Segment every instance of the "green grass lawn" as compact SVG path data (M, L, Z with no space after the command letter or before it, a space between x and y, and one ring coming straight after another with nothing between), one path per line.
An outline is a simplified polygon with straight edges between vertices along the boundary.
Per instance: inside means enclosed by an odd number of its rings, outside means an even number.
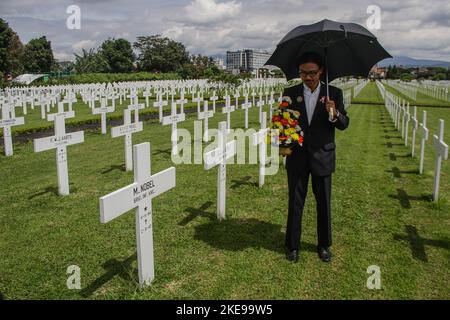
M361 90L360 94L355 97L353 97L352 103L356 104L358 103L362 103L383 104L383 98L379 92L379 91L375 83L376 82L370 82Z
M310 188L304 214L300 260L298 264L289 263L284 256L284 239L287 214L287 197L286 172L282 165L277 175L266 177L266 184L261 188L257 187L258 165L229 165L227 175L227 219L219 223L216 219L216 168L205 172L202 165L177 165L177 187L153 200L155 263L156 278L151 287L139 290L136 265L135 222L133 211L105 225L100 224L98 202L100 197L131 183L134 175L123 171L124 156L123 138L112 139L93 132L86 133L85 143L68 147L71 196L60 197L55 194L57 188L54 150L35 154L32 143L15 145L14 156L7 158L0 155L0 164L3 183L0 193L0 293L7 299L298 299L448 299L450 283L450 166L447 160L442 166L440 202L431 202L434 160L430 140L427 145L424 176L417 175L418 159L410 157L410 149L406 148L383 105L354 105L348 109L351 120L348 130L337 133L337 169L333 177L332 207L333 227L333 259L329 265L320 261L315 251L316 242L315 201ZM151 141L153 174L170 166L170 128L152 121L144 123L144 131L133 136L133 144ZM450 110L428 108L430 131L437 130L437 118L443 118L448 123L445 138L449 142ZM367 267L377 265L381 270L381 290L370 290L366 287ZM66 268L77 264L81 269L81 290L68 290ZM370 83L359 96L371 100L379 100ZM240 109L232 115L232 127L243 127L243 113ZM210 129L225 119L225 115L217 114L210 122ZM250 125L257 127L257 108L251 108ZM189 116L187 121L179 126L193 131L193 117Z

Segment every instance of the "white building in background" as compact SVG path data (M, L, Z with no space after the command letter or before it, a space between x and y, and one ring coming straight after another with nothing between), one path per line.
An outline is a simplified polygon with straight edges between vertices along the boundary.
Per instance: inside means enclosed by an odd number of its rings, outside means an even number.
M218 58L214 58L213 61L214 65L216 65L219 70L225 70L226 68L224 61L224 59Z
M231 51L227 51L226 60L226 69L233 73L238 73L242 71L249 72L253 72L259 69L264 67L264 65L270 57L272 55L266 51L258 51L250 49L244 49L246 50Z

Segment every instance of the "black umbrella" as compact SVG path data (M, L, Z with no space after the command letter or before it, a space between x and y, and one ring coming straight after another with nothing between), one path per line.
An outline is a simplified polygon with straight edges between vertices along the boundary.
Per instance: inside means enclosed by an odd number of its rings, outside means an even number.
M315 52L321 55L325 60L325 71L322 75L322 80L327 82L327 96L328 94L328 82L343 76L362 76L367 77L372 67L378 62L386 58L392 57L379 43L374 35L362 26L354 23L341 23L325 19L319 22L309 25L303 25L296 28L289 32L279 43L275 51L265 65L272 65L281 68L288 80L298 78L299 73L298 64L299 57L305 52Z

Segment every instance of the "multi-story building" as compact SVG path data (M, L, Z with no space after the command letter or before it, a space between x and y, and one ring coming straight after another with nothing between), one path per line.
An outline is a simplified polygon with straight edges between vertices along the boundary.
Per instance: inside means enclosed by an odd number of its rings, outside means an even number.
M227 51L227 59L226 57L227 65L227 70L234 73L243 71L248 72L252 72L261 68L262 68L267 61L270 57L270 54L268 52L258 51L250 49L245 50L231 51Z

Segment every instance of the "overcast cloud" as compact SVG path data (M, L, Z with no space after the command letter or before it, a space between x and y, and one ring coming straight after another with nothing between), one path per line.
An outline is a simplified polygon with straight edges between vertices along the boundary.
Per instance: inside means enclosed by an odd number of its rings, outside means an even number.
M365 26L370 14L366 12L369 5L378 5L381 10L381 29L370 31L378 37L381 44L394 56L409 56L414 58L435 59L450 61L450 2L446 0L369 1L361 0L324 1L288 0L134 0L123 1L117 0L76 1L61 0L0 0L0 17L6 20L19 35L23 43L45 34L51 42L56 58L60 60L73 60L73 53L80 53L82 48L87 49L97 47L107 38L125 38L134 43L137 36L161 34L185 44L191 54L224 55L227 50L250 48L273 51L279 40L291 29L302 24L309 24L324 19L358 23ZM81 30L70 30L66 28L67 7L74 4L81 8Z

